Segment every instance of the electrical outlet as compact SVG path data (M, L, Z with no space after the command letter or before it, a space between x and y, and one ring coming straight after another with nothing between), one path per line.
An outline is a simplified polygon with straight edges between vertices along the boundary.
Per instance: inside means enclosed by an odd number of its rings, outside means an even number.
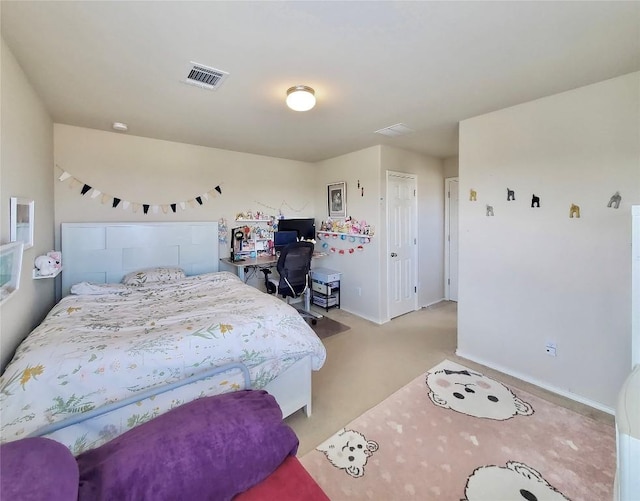
M356 290L357 296L361 297L362 295L362 291L361 287L356 287Z
M545 352L550 356L555 357L556 355L556 351L557 347L555 342L547 342L545 346Z

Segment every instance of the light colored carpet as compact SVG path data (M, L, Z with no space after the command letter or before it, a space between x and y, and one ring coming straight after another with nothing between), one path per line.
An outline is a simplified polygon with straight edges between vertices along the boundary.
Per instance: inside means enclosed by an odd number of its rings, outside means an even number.
M570 499L612 499L615 470L615 428L554 404L514 387L509 387L470 368L445 360L339 430L326 441L299 459L331 499L458 500L464 499L469 501L526 500L566 501Z
M457 362L510 385L515 386L544 399L606 423L613 424L612 416L456 356L457 303L445 301L394 319L383 325L373 323L339 309L330 310L326 315L349 326L350 330L332 336L323 340L327 350L327 360L322 369L313 373L313 404L312 415L309 419L301 410L287 418L286 422L293 428L300 440L298 455L303 456L350 422L385 399L431 367L447 359Z

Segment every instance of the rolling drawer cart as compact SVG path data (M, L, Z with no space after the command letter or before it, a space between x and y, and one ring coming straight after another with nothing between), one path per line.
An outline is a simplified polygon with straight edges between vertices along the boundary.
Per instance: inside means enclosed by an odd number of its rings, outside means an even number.
M311 281L312 291L312 300L313 304L322 307L327 311L331 308L340 308L340 287L341 273L327 268L315 268L310 271L312 282Z

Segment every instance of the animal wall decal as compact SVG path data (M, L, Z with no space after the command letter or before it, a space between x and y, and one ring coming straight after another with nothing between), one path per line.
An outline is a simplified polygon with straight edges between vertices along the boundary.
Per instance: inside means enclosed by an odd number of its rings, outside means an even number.
M576 218L580 218L580 207L574 204L571 204L570 208L569 215L570 218L574 218L574 215Z
M532 196L531 206L532 208L536 207L539 208L540 206L540 198L534 194Z
M493 207L494 206L486 205L486 216L494 216L494 212Z
M511 201L511 200L515 201L515 195L514 190L507 188L507 201Z
M607 207L611 208L612 207L616 209L618 209L622 198L619 192L617 190L614 195L612 195L607 205Z
M472 189L470 189L470 195L469 200L472 201L477 201L477 194L476 190Z

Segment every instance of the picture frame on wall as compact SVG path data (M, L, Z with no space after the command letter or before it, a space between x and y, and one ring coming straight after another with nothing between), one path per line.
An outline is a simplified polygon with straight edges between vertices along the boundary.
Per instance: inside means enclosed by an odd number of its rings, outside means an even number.
M328 214L330 218L347 218L346 203L346 182L336 182L328 185L327 191L328 203Z
M16 197L11 197L10 202L10 242L21 242L24 244L23 248L27 249L32 247L34 243L34 200Z
M17 291L19 287L23 253L23 242L16 242L7 244L0 245L0 304L4 303L7 299Z

